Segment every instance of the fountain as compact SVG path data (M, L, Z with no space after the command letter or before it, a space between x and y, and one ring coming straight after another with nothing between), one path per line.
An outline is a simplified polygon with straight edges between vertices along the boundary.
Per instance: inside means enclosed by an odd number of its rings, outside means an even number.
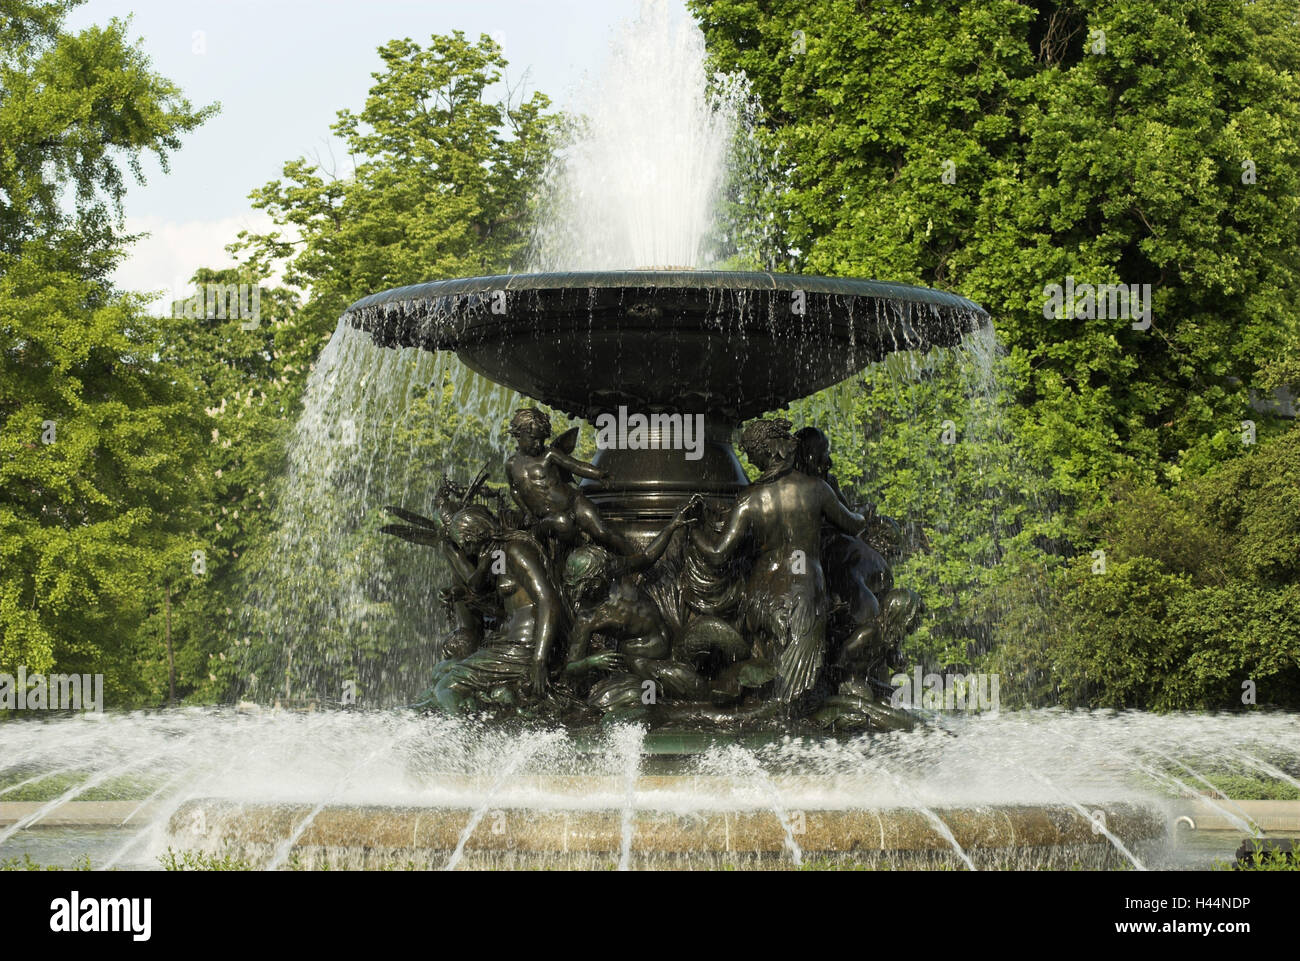
M949 797L941 804L869 750L870 734L912 731L922 742L945 736L896 703L887 672L920 609L916 594L895 584L884 554L897 530L889 519L848 506L834 481L824 434L764 415L894 352L958 346L989 323L979 306L948 293L870 281L704 270L642 270L497 276L436 282L376 294L350 307L340 324L369 336L377 347L455 352L468 368L527 397L591 422L599 437L592 463L575 458L576 429L553 439L549 417L533 406L517 409L510 424L519 447L501 470L490 464L475 478L443 481L431 517L392 504L386 532L448 558L442 596L454 614L421 706L434 726L401 746L416 753L422 788L366 804L353 786L373 779L374 752L358 750L343 762L329 791L263 798L194 792L166 810L169 842L189 848L234 844L242 856L275 868L292 855L305 864L460 866L802 865L809 858L956 866L1142 863L1131 848L1165 836L1165 815L1128 791L1104 798L1052 781L1030 803ZM809 760L828 750L853 773L809 770ZM742 445L760 475L751 483L730 442L743 422ZM501 741L479 762L465 742ZM890 801L872 801L884 775Z
M920 611L917 595L895 584L885 556L897 529L889 519L849 506L834 480L825 436L811 426L793 436L786 421L759 416L833 384L894 352L957 346L989 323L980 307L953 294L872 281L719 271L647 270L503 276L434 282L372 295L349 307L343 320L382 346L454 351L470 370L599 428L594 463L573 459L574 430L553 442L549 418L532 407L517 412L511 428L521 447L507 462L511 499L485 485L489 474L444 485L434 518L400 506L385 532L446 551L454 572L456 630L444 643L428 702L453 711L634 721L689 730L705 727L793 729L800 722L845 732L911 725L906 713L893 710L888 674L902 637ZM762 475L751 485L730 442L746 420L742 444Z

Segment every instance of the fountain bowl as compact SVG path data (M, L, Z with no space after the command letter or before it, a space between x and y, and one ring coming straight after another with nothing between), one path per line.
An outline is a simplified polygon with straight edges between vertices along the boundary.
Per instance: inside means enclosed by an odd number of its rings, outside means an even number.
M453 351L476 373L585 420L618 408L702 413L734 421L745 420L836 383L893 352L955 346L988 323L986 311L964 297L925 288L876 281L768 273L665 269L659 270L502 275L439 281L381 292L355 302L344 315L352 326L367 331L378 345Z
M658 269L651 270L502 275L439 281L384 291L355 302L343 319L382 347L453 351L472 371L551 407L595 423L601 415L623 412L699 417L705 437L698 458L683 458L651 428L648 448L601 449L594 462L613 478L598 488L589 481L583 487L605 516L629 533L646 537L691 495L731 498L748 483L730 442L738 424L830 386L895 352L959 346L966 336L989 326L988 314L974 302L947 292L877 281L756 272Z

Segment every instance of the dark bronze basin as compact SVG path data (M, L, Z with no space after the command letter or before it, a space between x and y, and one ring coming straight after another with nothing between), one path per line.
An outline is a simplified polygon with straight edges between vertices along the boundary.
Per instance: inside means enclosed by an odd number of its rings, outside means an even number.
M965 298L931 289L866 280L765 273L668 270L503 275L440 281L399 288L366 297L349 307L344 317L383 346L455 351L467 366L491 380L588 422L623 406L634 412L704 415L708 435L702 456L687 461L679 450L600 450L595 462L613 474L612 481L590 494L615 521L659 522L689 493L728 497L747 482L729 442L737 424L838 382L893 352L957 346L964 336L988 324L986 311Z

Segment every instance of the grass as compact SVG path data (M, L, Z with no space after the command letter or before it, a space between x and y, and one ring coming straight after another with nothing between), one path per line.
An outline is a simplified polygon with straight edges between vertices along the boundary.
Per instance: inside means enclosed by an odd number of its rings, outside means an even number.
M88 854L83 856L69 867L65 867L57 865L42 865L32 859L30 855L25 853L21 858L11 858L0 860L0 871L59 871L63 870L86 871L92 870Z
M0 802L41 802L54 800L87 780L93 775L89 772L70 771L50 774L15 789L6 791L6 787L19 784L32 777L32 773L11 774L0 781L0 796ZM162 783L162 778L137 775L120 775L86 790L75 797L77 801L143 800Z
M1300 788L1280 779L1258 775L1209 769L1197 771L1201 776L1231 800L1300 800ZM1164 794L1173 793L1173 788L1167 783L1142 772L1137 772L1133 778L1138 786ZM1213 794L1208 787L1183 772L1172 772L1190 788L1205 795Z
M164 854L159 856L159 862L164 871L248 871L253 869L251 863L228 853L218 855L192 850L177 852L169 846Z
M1202 775L1232 800L1300 800L1300 788L1279 779L1265 778L1242 774L1210 773Z

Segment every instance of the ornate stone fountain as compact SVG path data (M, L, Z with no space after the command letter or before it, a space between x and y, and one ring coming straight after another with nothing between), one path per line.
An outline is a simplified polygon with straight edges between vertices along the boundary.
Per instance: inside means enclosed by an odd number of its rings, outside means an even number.
M890 705L889 670L921 607L916 593L895 585L887 559L898 532L889 520L845 502L832 474L826 437L810 424L798 431L770 411L834 383L893 352L955 346L988 322L978 305L936 291L863 281L695 270L480 277L402 288L359 301L343 317L380 345L454 351L474 370L552 408L585 419L597 430L597 450L589 461L576 455L577 427L555 436L547 413L521 405L509 425L518 449L474 478L447 479L434 506L392 506L387 532L447 557L442 598L454 614L424 700L436 746L421 752L427 801L384 804L191 800L171 816L168 839L184 847L229 844L256 863L283 864L290 848L305 865L485 867L780 866L812 856L838 864L1042 867L1138 863L1126 845L1161 838L1166 820L1158 810L1127 800L940 804L876 793L887 762L857 752L871 737L834 737L912 726L915 716ZM840 758L859 757L851 776L829 778L759 755L802 732ZM484 737L509 740L489 772L461 774L461 753ZM735 435L758 476L750 481L733 446ZM940 749L950 740L938 733L922 740ZM621 773L602 759L617 754Z
M896 545L897 528L868 505L849 505L831 473L827 438L811 424L794 434L788 420L761 416L844 379L893 352L956 346L989 321L981 307L956 295L897 284L789 275L682 270L496 276L435 282L376 294L349 307L344 320L382 346L454 351L473 370L547 406L590 422L597 430L597 452L590 463L575 457L576 428L554 439L548 414L531 407L517 411L509 429L519 446L501 473L491 464L479 478L448 479L430 517L407 505L389 509L400 521L384 531L445 552L454 573L443 594L455 620L424 703L439 710L558 718L571 723L610 718L680 729L812 728L855 731L907 726L912 719L889 706L888 673L899 642L920 614L920 597L894 583L887 558ZM750 482L732 446L739 430L740 445L760 475Z

